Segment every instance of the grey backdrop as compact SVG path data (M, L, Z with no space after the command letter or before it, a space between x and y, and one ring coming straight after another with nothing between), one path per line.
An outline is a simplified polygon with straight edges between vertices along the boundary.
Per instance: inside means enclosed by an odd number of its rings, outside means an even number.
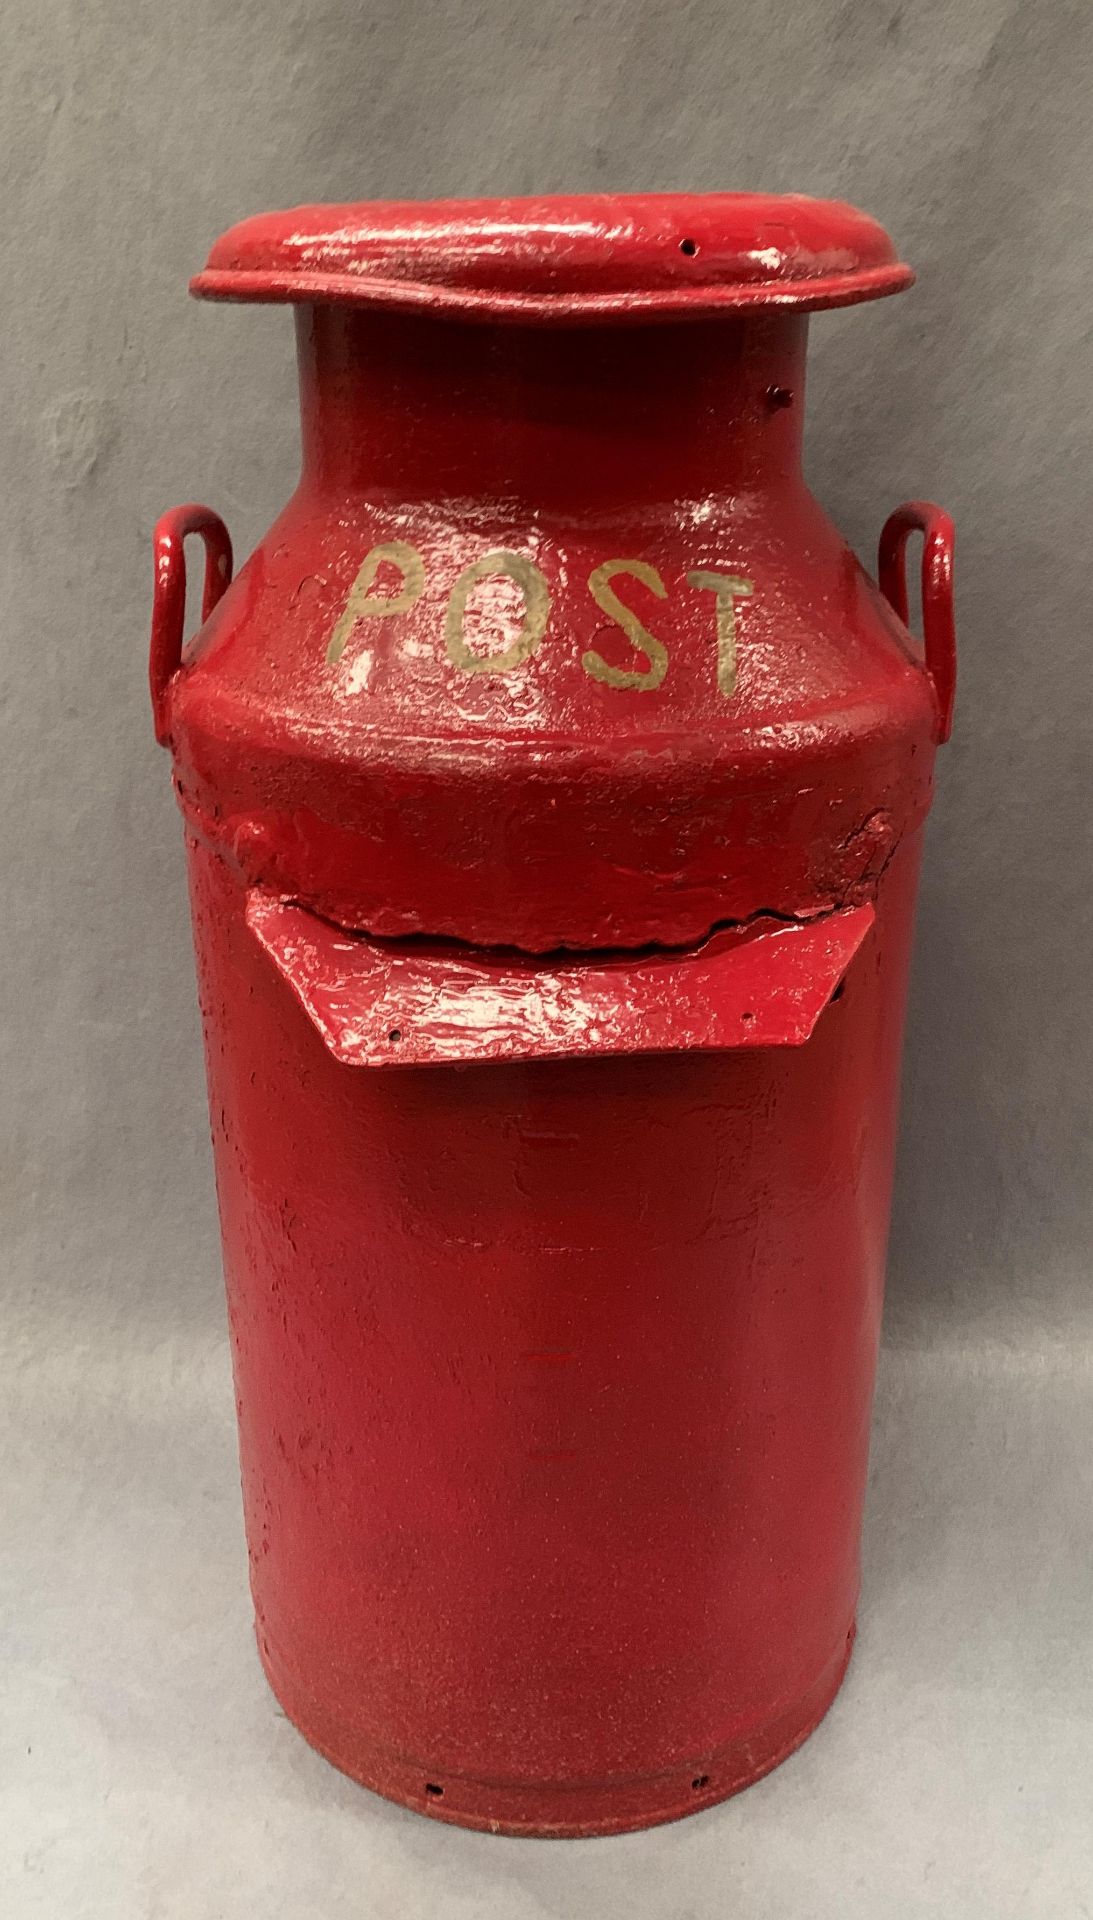
M352 1916L671 1916L1079 1915L1093 1910L1088 1794L1093 1768L1090 1626L1091 1362L1088 736L1093 13L1085 0L813 0L444 4L422 0L199 0L185 9L9 0L0 65L5 191L2 580L5 1317L0 1563L0 1892L10 1920ZM777 1775L721 1810L645 1837L576 1845L496 1841L430 1825L358 1792L308 1751L276 1712L251 1654L212 1188L178 824L145 700L151 525L164 506L197 496L225 514L242 558L292 487L296 447L291 325L285 312L196 306L184 286L219 229L251 211L311 199L646 187L791 189L847 197L885 220L922 277L908 296L814 322L808 445L812 484L868 562L883 515L906 495L934 496L957 517L961 673L956 736L943 755L920 914L859 1651L843 1696L815 1739Z

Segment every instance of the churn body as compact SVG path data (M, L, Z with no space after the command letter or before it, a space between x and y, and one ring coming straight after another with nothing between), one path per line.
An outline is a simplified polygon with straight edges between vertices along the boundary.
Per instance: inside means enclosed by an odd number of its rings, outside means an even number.
M186 824L259 1649L274 1691L310 1741L366 1785L437 1816L502 1832L581 1835L647 1825L725 1798L792 1751L828 1707L849 1658L891 1177L903 1005L921 828L952 698L951 525L918 502L890 517L875 587L806 490L799 465L807 311L896 290L910 278L873 222L835 203L715 196L304 209L243 224L217 244L197 292L297 304L303 420L302 480L287 508L231 585L227 533L207 509L182 509L159 524L151 691ZM206 624L181 655L182 541L192 531L207 542ZM902 548L922 530L925 654L907 633Z

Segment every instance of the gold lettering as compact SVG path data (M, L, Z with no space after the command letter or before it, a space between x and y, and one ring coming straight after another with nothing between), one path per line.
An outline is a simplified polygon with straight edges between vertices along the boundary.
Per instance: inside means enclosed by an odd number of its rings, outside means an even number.
M687 584L694 589L714 592L716 599L717 657L717 683L719 691L725 698L731 696L735 690L737 677L735 599L752 595L754 583L748 579L705 570L694 570L687 573Z
M464 569L453 586L447 610L445 635L448 653L453 663L468 673L498 673L510 671L521 665L538 647L546 630L551 602L548 584L540 569L527 557L513 552L495 551L485 555ZM520 587L525 603L524 619L518 635L501 653L485 656L473 654L465 642L464 625L467 604L472 591L479 581L498 574L511 579Z
M593 679L613 687L646 690L653 690L662 683L668 670L669 658L667 649L661 640L646 630L635 613L620 601L610 585L611 579L619 573L631 576L660 598L666 598L667 590L658 572L646 563L635 559L613 559L595 568L588 578L589 589L597 605L620 627L639 654L644 654L649 662L648 668L640 670L623 670L609 665L596 650L590 649L582 656L582 667Z
M389 616L407 611L419 597L425 585L424 563L419 553L406 542L395 540L377 545L369 551L350 590L345 607L332 632L327 652L327 663L333 665L341 656L357 619ZM403 574L403 585L395 595L385 598L372 596L371 590L380 566L387 561Z

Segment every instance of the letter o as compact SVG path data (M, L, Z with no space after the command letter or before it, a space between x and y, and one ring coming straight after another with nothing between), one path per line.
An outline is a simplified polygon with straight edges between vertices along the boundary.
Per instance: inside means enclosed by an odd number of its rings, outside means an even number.
M453 586L448 604L445 627L447 650L452 662L467 673L499 673L511 671L522 664L539 646L547 627L551 602L549 586L541 570L528 557L512 552L501 550L486 554L464 569ZM476 583L497 574L510 578L520 587L525 603L524 619L517 637L501 653L485 656L473 654L465 643L464 624L467 603Z

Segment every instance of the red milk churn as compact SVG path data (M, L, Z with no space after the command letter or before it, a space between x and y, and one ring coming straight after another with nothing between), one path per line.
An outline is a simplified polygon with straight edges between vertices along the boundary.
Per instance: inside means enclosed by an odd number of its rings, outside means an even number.
M210 510L184 506L158 523L151 680L157 737L170 745L188 846L259 1650L275 1694L309 1741L361 1783L432 1816L507 1834L582 1835L646 1826L717 1802L772 1768L809 1734L835 1695L850 1653L892 1164L902 1017L920 836L953 699L952 524L932 505L899 508L882 534L878 589L803 484L800 457L807 313L895 292L911 280L881 228L845 204L719 194L308 207L244 222L219 241L193 288L202 297L293 303L298 314L303 474L291 501L232 584L229 535ZM193 532L206 544L205 623L185 651L183 542ZM922 533L924 647L907 633L904 548Z

